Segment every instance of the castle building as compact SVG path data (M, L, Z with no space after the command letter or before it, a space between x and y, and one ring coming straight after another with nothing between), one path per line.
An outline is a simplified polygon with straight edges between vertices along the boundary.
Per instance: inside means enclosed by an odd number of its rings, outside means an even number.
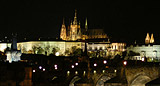
M155 59L156 60L160 59L160 52L159 54L160 50L160 45L154 44L155 41L154 40L153 34L151 34L151 38L149 37L149 33L147 33L147 35L145 39L145 44L139 45L132 45L128 47L127 46L127 51L128 55L130 51L131 53L131 51L135 53L137 53L137 55L129 57L131 58L129 59L136 60L143 60L141 59L145 57L149 60L147 61L153 61Z
M67 56L71 55L66 53L69 52L67 51L72 52L72 48L74 47L84 50L85 48L85 43L84 41L86 38L87 42L87 49L90 54L92 54L93 57L102 57L113 56L121 53L126 50L125 49L126 44L124 43L111 43L107 35L104 31L103 29L88 29L88 24L87 19L86 17L85 23L85 27L82 29L80 25L80 22L77 22L77 12L75 9L75 14L73 22L71 20L71 23L67 26L65 25L65 21L63 17L63 22L61 28L60 35L60 39L62 40L43 40L39 39L38 41L32 41L18 42L17 44L17 48L19 51L20 49L22 53L27 54L44 54L46 55L53 54L53 51L57 52L61 55L63 56ZM12 48L10 43L0 43L0 51L2 51L2 52L8 47Z

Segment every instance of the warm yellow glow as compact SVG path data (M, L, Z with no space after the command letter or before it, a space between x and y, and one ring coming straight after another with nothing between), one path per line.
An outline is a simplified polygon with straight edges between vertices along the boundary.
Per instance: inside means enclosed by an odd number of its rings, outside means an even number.
M84 77L86 73L86 72L85 70L83 73Z
M78 73L78 71L75 71L76 76Z
M67 74L70 74L70 71L67 71Z
M114 70L115 74L117 71L118 70Z
M96 74L96 70L92 71L95 73L93 74Z
M109 66L106 66L106 68L109 68Z
M102 73L105 73L105 70L103 70Z

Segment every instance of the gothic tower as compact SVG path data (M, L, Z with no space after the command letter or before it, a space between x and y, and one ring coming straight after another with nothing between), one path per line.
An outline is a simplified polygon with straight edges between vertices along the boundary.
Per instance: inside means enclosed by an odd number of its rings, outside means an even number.
M78 26L77 17L77 11L75 9L75 15L73 23L71 23L70 28L70 38L73 42L74 41L78 39L81 39L81 32L80 23Z
M148 32L147 35L145 39L145 44L149 44L150 43L150 39L149 34Z
M66 40L66 29L65 25L64 20L63 18L63 23L61 29L60 37L62 40Z
M151 35L150 43L154 43L154 41L153 32Z

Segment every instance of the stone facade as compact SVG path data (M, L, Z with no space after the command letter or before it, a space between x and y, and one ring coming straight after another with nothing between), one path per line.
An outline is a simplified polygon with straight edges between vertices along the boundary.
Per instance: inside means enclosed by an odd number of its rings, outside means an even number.
M138 46L140 45L133 46L132 44L131 46L127 48L127 52L129 53L131 51L135 52L140 54L140 57L145 57L155 59L160 59L160 45L152 45L148 44L150 45L144 45Z

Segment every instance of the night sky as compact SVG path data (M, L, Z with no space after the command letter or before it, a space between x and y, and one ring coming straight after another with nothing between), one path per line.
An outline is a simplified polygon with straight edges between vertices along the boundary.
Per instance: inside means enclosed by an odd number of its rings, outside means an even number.
M77 9L77 15L78 19L81 23L81 27L84 28L85 19L87 16L88 20L88 23L89 29L95 29L99 28L104 29L108 36L115 40L120 41L133 42L137 39L137 42L144 42L144 39L148 31L151 35L151 33L154 33L154 37L156 42L160 42L160 7L159 2L151 1L153 0L147 1L124 0L95 0L97 1L89 0L35 0L1 0L0 5L0 39L3 39L5 35L6 36L11 36L11 33L18 33L18 37L20 38L24 38L25 37L29 39L33 38L46 37L58 37L59 35L60 30L63 18L64 16L65 20L65 25L69 25L70 21L73 20L74 14L75 9Z

